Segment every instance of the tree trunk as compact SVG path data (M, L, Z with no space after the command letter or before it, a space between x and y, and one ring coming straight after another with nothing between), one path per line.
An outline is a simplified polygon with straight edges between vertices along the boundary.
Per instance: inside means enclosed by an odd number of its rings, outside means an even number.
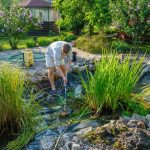
M92 36L93 34L94 29L93 25L89 24L89 36Z
M73 32L75 35L80 35L82 30L83 29L79 26L76 26Z

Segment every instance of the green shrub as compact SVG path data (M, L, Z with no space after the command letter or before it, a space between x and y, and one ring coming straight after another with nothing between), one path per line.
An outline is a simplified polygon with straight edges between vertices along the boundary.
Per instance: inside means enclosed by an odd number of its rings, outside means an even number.
M146 115L150 113L150 109L144 107L144 105L142 103L134 101L127 101L129 102L125 104L127 108L122 112L122 115L125 116L132 116L133 113L136 113L140 115L144 115L142 116Z
M113 26L108 26L104 27L104 32L108 34L112 34L117 32L117 29Z
M35 47L35 41L33 39L29 39L25 41L27 48L31 48Z
M102 53L102 49L106 48L108 45L108 43L104 34L102 33L97 34L99 35L90 36L92 37L88 36L84 36L80 37L76 40L76 46L80 49L84 51L86 51L92 53Z
M0 47L0 51L3 51L3 48L1 44Z
M70 42L74 40L76 40L76 36L74 35L70 35L66 37L65 37L64 41Z
M131 94L139 78L142 64L142 62L144 58L141 58L138 62L135 57L133 60L131 65L130 62L131 57L128 54L124 60L124 62L120 63L120 59L116 56L119 54L112 52L114 53L108 54L110 55L102 53L102 57L100 62L96 63L96 70L94 74L92 74L88 72L87 80L88 78L87 82L83 79L82 78L82 83L86 93L84 97L85 102L87 106L95 111L100 112L104 110L110 110L114 111L118 108L119 104L127 102L131 99Z
M57 36L45 37L39 37L37 42L39 42L37 43L41 46L47 46L51 44L53 42L58 41L62 41L60 40L64 41L68 41L69 42L76 39L76 38L73 34L69 33L63 33Z
M123 53L131 50L131 44L130 46L127 42L118 40L117 41L113 41L112 44L112 48L117 50L118 52Z
M35 129L39 120L34 118L38 118L39 105L35 102L34 97L30 94L30 99L26 100L23 98L23 94L25 90L25 74L19 67L11 65L12 64L6 63L1 63L0 66L0 133L3 133L3 131L6 131L6 133L18 135L17 139L13 141L8 144L8 150L19 150L23 148L29 141L34 135L36 130Z
M40 46L48 46L51 42L51 38L49 37L39 37L37 41Z

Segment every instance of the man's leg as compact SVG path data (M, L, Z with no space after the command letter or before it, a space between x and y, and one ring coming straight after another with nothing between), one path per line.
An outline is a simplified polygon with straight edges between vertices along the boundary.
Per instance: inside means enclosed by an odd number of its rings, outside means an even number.
M48 70L48 79L49 79L52 90L55 90L54 79L54 69L56 68L52 67L49 67Z
M63 73L66 77L67 78L66 66L65 65L61 65L60 67Z

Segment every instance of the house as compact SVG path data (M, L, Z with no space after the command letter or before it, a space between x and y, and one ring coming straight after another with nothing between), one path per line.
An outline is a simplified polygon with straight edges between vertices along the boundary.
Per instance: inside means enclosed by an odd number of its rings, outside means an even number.
M56 21L59 17L59 12L57 10L56 11L52 5L52 0L22 0L21 5L22 7L30 9L31 12L33 16L37 18L42 22L41 27L41 29L39 30L34 30L29 32L29 35L39 36L40 35L48 35L50 31L51 32L54 32L59 33L59 29L55 24Z
M42 21L54 22L59 18L59 14L58 11L55 10L52 6L52 0L23 0L21 4L22 7L29 8L31 11L34 17L38 18Z

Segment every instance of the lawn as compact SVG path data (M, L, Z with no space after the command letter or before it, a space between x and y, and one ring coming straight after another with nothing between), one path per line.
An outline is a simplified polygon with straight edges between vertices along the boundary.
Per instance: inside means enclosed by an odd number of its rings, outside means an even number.
M34 36L26 36L21 39L18 43L18 49L22 49L27 48L36 47L37 45L42 46L47 46L51 43L55 41L62 40L70 42L71 41L76 39L76 35L75 37L72 33L68 32L62 32L58 35L54 35L44 36L40 36L37 38L37 42L35 45ZM0 51L11 50L10 44L9 44L8 40L4 37L0 37Z
M131 51L133 51L133 45L128 43L124 41L121 41L115 38L110 39L106 38L105 34L100 32L98 35L95 35L90 37L86 35L84 35L78 36L78 37L69 32L62 32L58 35L41 36L37 37L37 41L35 44L34 37L35 36L24 36L18 43L18 49L31 48L38 46L47 46L52 42L61 40L71 42L69 41L76 40L77 48L82 49L80 50L86 51L92 53L102 53L102 50L106 48L110 48L111 47L121 53L127 53ZM0 51L11 50L11 47L8 41L5 37L0 37ZM145 52L149 54L150 52L150 45L147 43L143 44L140 44L139 46L139 50L136 50L136 52L138 51L144 53L146 53Z

